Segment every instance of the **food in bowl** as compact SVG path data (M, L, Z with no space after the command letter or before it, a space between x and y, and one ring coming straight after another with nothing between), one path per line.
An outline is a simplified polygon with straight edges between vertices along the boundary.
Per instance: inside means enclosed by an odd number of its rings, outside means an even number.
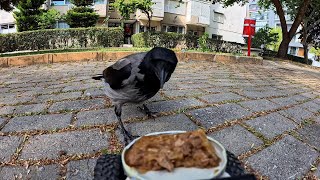
M167 134L159 135L143 136L132 145L125 154L125 161L127 165L136 169L140 173L145 173L149 171L166 170L170 172L179 167L209 168L218 167L221 160L216 153L215 149L207 138L206 133L202 130L197 130L197 131L175 134Z

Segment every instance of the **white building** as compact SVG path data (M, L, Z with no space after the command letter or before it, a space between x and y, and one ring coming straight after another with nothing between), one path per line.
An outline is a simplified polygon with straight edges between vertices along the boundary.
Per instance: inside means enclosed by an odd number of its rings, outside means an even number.
M12 12L7 12L3 10L0 10L0 34L4 34L17 32L15 24L15 20L13 16Z

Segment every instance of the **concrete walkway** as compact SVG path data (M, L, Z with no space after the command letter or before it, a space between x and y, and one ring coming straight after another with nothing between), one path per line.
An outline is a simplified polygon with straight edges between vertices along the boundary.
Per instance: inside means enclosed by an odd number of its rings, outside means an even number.
M305 176L312 177L320 176L319 170L320 156L320 70L309 69L286 63L265 62L263 66L259 65L226 65L204 61L192 61L188 62L180 62L175 73L164 89L147 104L152 111L159 111L158 117L154 119L149 119L133 105L129 105L124 108L123 117L126 121L126 125L133 134L140 135L156 131L175 130L192 130L202 127L206 129L208 134L219 141L230 151L237 155L244 164L249 172L272 179L297 179ZM94 166L97 158L101 153L120 151L123 146L122 136L119 132L115 115L109 101L103 94L102 83L92 80L91 76L101 72L109 63L93 62L85 62L43 65L35 65L21 68L15 67L0 69L0 179L11 179L15 178L29 179L92 179Z

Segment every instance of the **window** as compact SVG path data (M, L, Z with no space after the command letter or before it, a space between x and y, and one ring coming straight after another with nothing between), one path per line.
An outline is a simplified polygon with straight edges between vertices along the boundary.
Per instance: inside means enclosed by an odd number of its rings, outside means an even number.
M56 24L56 27L54 28L65 29L70 28L70 27L66 22L62 21L58 21Z
M17 32L16 31L15 24L1 24L0 27L0 34L4 34Z
M181 34L185 33L185 28L182 26L168 26L164 25L164 27L163 25L161 31L164 32L170 32L181 33Z
M297 48L295 47L290 47L289 52L289 54L294 55L296 55Z
M150 29L151 32L155 32L156 31L156 27L151 27L151 31ZM149 32L149 28L148 26L147 29Z
M141 24L139 28L139 33L146 31L145 30L145 26L141 26Z
M105 0L94 0L94 4L105 4Z
M219 23L224 23L224 14L216 12L214 12L214 21L218 22Z
M220 35L212 34L212 39L217 40L222 40L222 36Z

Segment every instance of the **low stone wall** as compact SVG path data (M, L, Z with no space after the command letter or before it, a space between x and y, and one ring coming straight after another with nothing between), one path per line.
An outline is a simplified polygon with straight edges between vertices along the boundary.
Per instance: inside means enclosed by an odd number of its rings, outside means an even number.
M132 52L126 51L128 52L79 52L57 53L52 53L37 55L32 55L9 57L0 57L0 67L20 66L24 66L36 64L48 64L61 62L84 61L94 60L97 61L115 61L124 57L139 52ZM262 64L262 58L250 57L241 57L229 55L222 55L210 53L186 52L176 52L179 61L194 60L200 60L215 61L225 63L245 63Z

